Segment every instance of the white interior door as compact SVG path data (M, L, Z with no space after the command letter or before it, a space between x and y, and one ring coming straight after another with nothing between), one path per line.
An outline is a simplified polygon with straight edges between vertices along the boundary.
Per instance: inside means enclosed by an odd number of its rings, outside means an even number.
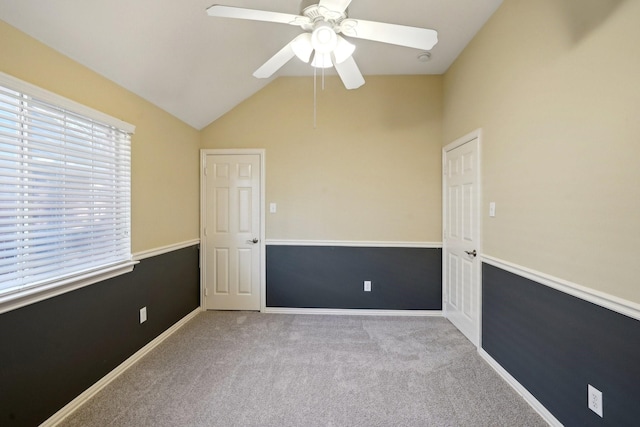
M479 132L475 132L446 146L443 151L443 284L444 314L474 345L479 346L480 324L480 262L477 256L480 250L479 207Z
M201 264L204 305L205 309L224 310L260 310L261 302L260 296L262 276L261 261L264 249L261 226L261 186L262 166L260 154L211 154L209 150L203 150L202 161L202 222L201 238L202 260Z

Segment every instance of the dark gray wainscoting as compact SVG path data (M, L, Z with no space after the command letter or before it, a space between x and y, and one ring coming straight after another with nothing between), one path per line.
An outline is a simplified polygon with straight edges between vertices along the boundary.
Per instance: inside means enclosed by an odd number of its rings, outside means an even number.
M483 264L482 348L523 386L565 426L581 426L600 425L623 426L638 425L640 418L640 321L631 318L490 265ZM603 393L603 419L587 408L587 387L589 383Z
M268 245L266 252L266 307L349 309L433 310L442 310L442 250L438 248L311 246ZM363 292L363 283L366 279L372 281L372 292Z
M197 245L142 260L132 272L27 306L0 315L0 426L36 426L43 422L159 335L199 306L199 253ZM139 324L139 311L144 305L148 311L148 321Z

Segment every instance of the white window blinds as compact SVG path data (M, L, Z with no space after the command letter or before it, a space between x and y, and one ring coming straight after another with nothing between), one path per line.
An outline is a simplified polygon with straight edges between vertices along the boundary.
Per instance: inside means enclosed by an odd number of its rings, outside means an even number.
M43 98L15 87L10 87L0 80L0 295L54 282L130 260L130 131L86 115L88 108L79 106L80 113L67 108L72 102L48 93Z

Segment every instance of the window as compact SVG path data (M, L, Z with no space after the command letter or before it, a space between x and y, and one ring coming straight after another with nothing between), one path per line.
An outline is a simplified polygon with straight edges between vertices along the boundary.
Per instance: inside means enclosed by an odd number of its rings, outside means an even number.
M0 302L20 297L25 293L65 286L77 279L96 276L120 266L132 268L130 242L130 136L134 128L130 125L6 75L0 73Z

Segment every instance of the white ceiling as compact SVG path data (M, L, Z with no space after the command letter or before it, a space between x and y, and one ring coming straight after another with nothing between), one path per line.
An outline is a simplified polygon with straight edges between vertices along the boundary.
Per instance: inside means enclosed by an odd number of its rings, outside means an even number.
M196 128L201 129L265 86L270 81L253 78L252 73L301 31L298 27L280 24L208 17L205 10L214 0L0 0L0 19L133 92ZM500 0L354 0L348 10L348 17L435 29L439 34L439 42L432 50L432 60L426 63L417 60L418 50L364 40L350 39L357 47L353 56L366 79L366 75L411 74L443 74L467 44L503 1ZM302 6L314 3L307 0L220 0L221 4L289 13L299 14ZM312 68L295 58L272 77L313 75Z

